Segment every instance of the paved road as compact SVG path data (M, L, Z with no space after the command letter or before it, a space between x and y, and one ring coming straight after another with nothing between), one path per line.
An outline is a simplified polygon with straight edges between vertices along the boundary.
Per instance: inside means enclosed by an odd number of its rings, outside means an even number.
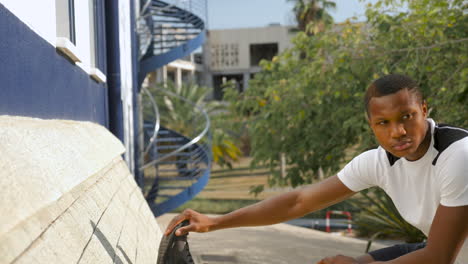
M296 226L310 228L317 230L325 231L326 229L326 219L308 219L303 218L299 219L295 219L290 221L285 222L289 224ZM347 219L329 219L330 225L331 230L346 230L348 227L348 223L349 223ZM354 229L354 225L352 225L353 227Z
M193 233L189 234L189 245L196 264L232 263L253 264L262 264L266 263L279 264L304 263L313 263L328 255L335 255L339 253L344 255L357 256L364 253L366 246L366 242L361 240L329 234L319 231L283 224L262 227L253 227L222 230L203 234ZM173 215L164 215L156 219L163 230ZM374 249L384 246L383 245L375 245Z
M305 263L312 264L326 256L340 254L352 256L357 256L364 253L366 246L366 241L323 232L306 228L298 227L286 224L278 224L270 226L227 229L203 234L193 233L189 234L189 245L196 264L233 264L237 263L246 264L263 264L267 263L276 264L286 264ZM468 264L468 241L461 252L457 264ZM174 214L167 214L157 218L159 225L163 231ZM380 243L373 243L372 250L386 246Z

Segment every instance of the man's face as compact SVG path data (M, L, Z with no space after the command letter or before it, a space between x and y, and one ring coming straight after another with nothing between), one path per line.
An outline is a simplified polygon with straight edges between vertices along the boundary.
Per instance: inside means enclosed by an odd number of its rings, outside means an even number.
M418 99L416 95L406 89L403 89L396 93L380 97L374 97L370 99L368 107L369 117L369 124L380 145L386 150L397 157L404 157L408 160L416 160L422 157L426 152L430 141L430 137L426 137L428 126L426 119L427 115L427 106L425 102L421 103Z

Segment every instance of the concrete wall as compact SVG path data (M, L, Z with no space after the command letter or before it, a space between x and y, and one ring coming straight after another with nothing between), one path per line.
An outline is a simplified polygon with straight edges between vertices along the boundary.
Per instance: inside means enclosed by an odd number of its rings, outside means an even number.
M210 61L206 62L213 72L218 71L243 71L251 68L250 63L250 45L253 44L278 43L278 51L279 53L292 46L291 41L292 34L289 32L291 27L283 26L267 26L269 27L253 28L227 29L223 30L209 30L208 47L208 52L210 52ZM213 47L218 47L227 46L231 47L233 45L237 47L238 55L238 64L227 66L215 66L211 64L211 61L216 59L216 54L215 56Z
M123 141L127 150L127 152L124 157L131 171L135 173L138 169L135 160L136 151L135 140L135 127L134 98L134 93L136 93L136 82L133 71L136 61L133 57L132 48L137 48L132 46L132 35L135 31L132 27L132 10L131 5L134 1L124 0L118 1L119 19L119 27L120 71L121 95L122 105L123 123L124 137Z
M54 120L45 120L22 117L0 116L0 152L3 156L0 160L0 207L2 213L0 217L0 263L155 263L159 244L162 234L140 191L121 156L124 151L122 144L103 127L89 122Z

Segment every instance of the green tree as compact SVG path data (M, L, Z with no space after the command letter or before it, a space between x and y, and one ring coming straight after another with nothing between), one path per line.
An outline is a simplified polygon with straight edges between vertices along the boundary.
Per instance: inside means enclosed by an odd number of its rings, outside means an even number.
M359 227L357 229L360 236L365 236L370 237L376 233L378 237L383 238L403 239L408 243L422 242L426 237L422 232L404 220L399 213L389 196L381 189L377 188L363 191L362 194L363 199L354 199L349 201L362 212L352 221Z
M301 31L293 40L294 47L269 61L262 61L262 71L251 81L249 89L240 95L232 89L227 89L225 96L230 102L231 113L242 117L251 138L253 163L263 163L274 169L280 164L279 153L285 153L288 170L285 179L276 174L271 180L271 184L288 184L294 186L314 182L321 167L327 176L335 173L356 154L377 146L367 125L362 98L368 84L377 77L390 73L406 73L417 80L427 97L432 117L438 121L460 126L468 126L468 71L467 67L468 47L468 17L466 13L467 6L460 0L447 1L429 0L383 0L367 7L365 24L349 21L311 36Z

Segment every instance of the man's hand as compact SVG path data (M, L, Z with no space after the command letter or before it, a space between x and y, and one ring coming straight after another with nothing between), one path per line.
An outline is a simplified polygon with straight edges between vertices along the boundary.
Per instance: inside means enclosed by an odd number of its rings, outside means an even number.
M356 259L349 257L341 255L338 255L334 257L327 257L323 259L316 263L317 264L359 264Z
M206 232L210 231L215 222L213 218L207 216L190 209L186 209L180 214L174 217L168 225L164 234L165 236L169 235L176 226L180 223L185 220L189 220L189 225L182 227L177 230L175 234L178 236L184 235L190 232Z

